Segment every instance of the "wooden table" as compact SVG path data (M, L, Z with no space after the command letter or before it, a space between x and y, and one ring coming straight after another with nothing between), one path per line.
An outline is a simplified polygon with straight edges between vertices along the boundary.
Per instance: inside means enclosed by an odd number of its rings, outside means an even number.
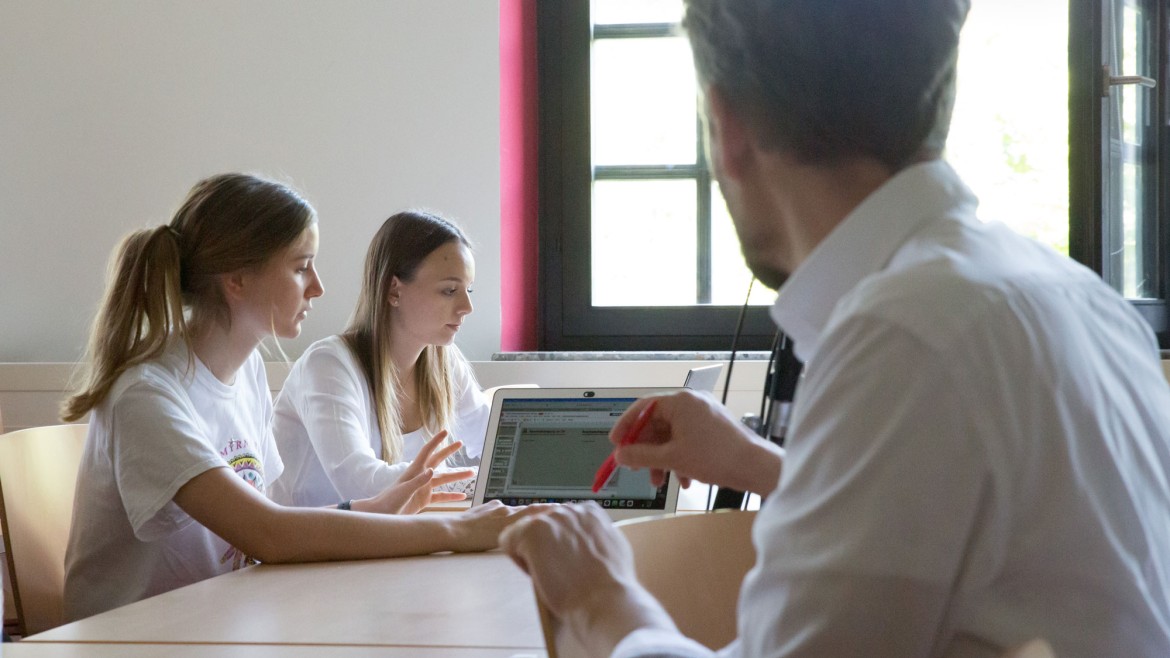
M21 644L90 642L176 644L299 645L345 645L353 647L389 647L442 649L447 655L464 656L454 649L488 649L504 653L471 653L467 656L543 654L544 644L530 579L499 551L486 553L292 565L261 565L219 576L26 638Z
M130 658L161 655L216 658L244 656L301 658L326 654L343 658L407 658L547 658L531 581L500 551L483 553L292 565L260 565L216 577L5 645L0 653L7 658L57 658L123 656ZM679 510L702 510L707 486L695 487L680 499Z

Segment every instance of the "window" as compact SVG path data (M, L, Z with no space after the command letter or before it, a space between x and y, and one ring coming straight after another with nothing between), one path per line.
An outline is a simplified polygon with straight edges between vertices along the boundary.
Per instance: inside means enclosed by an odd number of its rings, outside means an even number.
M540 76L542 349L728 349L750 280L720 193L708 174L695 102L696 91L689 49L677 27L682 0L560 0L538 5ZM997 219L1095 268L1148 318L1166 346L1164 232L1159 229L1169 201L1158 184L1167 165L1163 144L1167 137L1158 47L1166 39L1164 0L984 0L974 3L961 42L958 99L946 156L980 196L983 219ZM740 348L768 349L775 329L765 312L775 293L755 285Z
M542 349L727 349L752 276L742 262L727 210L710 176L703 152L695 80L689 46L677 29L681 0L573 0L538 4L541 117L541 231L543 322ZM762 307L773 295L758 286L745 326L742 348L769 349L775 329Z
M1070 50L1070 255L1101 273L1105 281L1125 295L1153 327L1164 350L1170 347L1170 331L1165 300L1170 274L1166 260L1170 198L1162 182L1170 172L1170 132L1167 127L1167 76L1166 72L1167 6L1166 0L1073 0L1070 9L1070 44L1081 44Z

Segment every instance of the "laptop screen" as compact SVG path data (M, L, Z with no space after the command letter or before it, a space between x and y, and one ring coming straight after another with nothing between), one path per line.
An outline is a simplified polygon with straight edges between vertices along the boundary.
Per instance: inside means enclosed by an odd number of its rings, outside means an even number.
M649 471L618 468L605 486L596 495L592 491L593 477L614 448L607 436L621 414L638 398L632 397L604 397L604 389L598 389L596 397L533 397L502 400L493 436L487 438L493 448L480 467L479 477L485 479L482 501L497 500L509 505L521 505L538 502L570 502L594 500L604 508L633 511L667 510L669 482L658 488L651 484Z

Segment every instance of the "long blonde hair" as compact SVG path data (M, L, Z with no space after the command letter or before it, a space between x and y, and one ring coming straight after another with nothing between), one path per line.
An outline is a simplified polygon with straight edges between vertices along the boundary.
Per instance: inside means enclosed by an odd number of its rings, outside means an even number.
M62 404L61 419L73 423L104 401L119 376L129 368L160 356L173 340L181 339L191 348L190 321L197 316L230 327L230 312L218 280L219 275L258 266L295 241L316 219L315 210L296 192L282 184L245 174L229 173L205 179L193 187L169 224L136 231L123 239L111 262L106 293L90 332L87 353L75 392Z
M392 308L388 302L393 277L405 283L413 280L422 261L436 249L455 240L470 249L470 244L463 232L452 222L429 212L410 210L395 214L385 221L370 243L365 262L362 288L352 318L342 337L360 365L371 389L375 413L382 440L382 458L389 463L402 462L404 455L400 410L397 403L397 393L401 385L399 375L391 357L391 322ZM458 350L436 345L427 345L413 368L423 426L432 434L449 425L454 413L456 391L452 379L453 370L462 357Z

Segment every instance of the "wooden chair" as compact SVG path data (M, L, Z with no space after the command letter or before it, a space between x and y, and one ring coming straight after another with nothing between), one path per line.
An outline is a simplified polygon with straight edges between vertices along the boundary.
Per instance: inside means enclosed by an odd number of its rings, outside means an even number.
M0 435L0 518L17 619L17 633L26 636L58 626L63 622L64 560L70 527L76 480L88 425L74 424L31 428Z
M750 532L756 513L752 511L725 511L707 513L670 515L624 521L615 524L631 544L638 578L644 587L660 601L683 634L714 650L731 642L737 636L736 613L739 591L744 577L756 560ZM576 658L588 655L568 630L555 623L542 603L537 603L550 658Z

